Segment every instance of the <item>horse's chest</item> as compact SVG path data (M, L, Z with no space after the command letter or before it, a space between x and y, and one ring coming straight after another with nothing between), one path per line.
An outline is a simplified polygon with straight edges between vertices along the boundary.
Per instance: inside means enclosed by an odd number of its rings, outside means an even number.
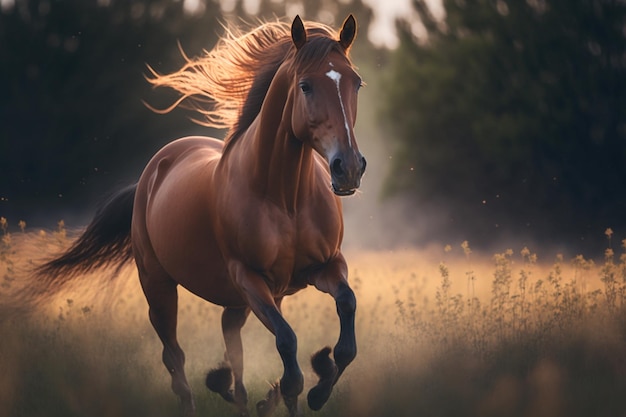
M287 247L285 247L285 255L292 257L293 261L290 271L290 280L292 280L304 271L311 269L326 263L330 259L335 256L340 247L342 234L342 226L341 219L336 216L329 214L321 218L308 216L298 219L295 223L292 238L292 243Z
M332 215L321 216L321 220L303 212L300 216L289 216L277 215L271 211L260 210L240 232L240 253L246 264L255 270L261 271L276 294L289 293L296 289L306 286L306 282L297 282L298 277L305 271L325 263L335 255L339 248L341 241L342 228L341 219Z
M340 243L342 231L341 229L342 225L334 216L330 216L320 219L305 218L297 223L296 234L296 248L297 254L301 257L307 257L320 262L324 262L335 253Z

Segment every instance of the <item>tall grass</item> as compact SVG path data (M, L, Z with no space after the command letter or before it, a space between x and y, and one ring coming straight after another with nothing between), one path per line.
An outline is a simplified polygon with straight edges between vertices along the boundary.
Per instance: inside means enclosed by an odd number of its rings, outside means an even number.
M581 256L568 260L559 254L550 262L526 248L504 251L490 256L474 253L467 242L439 249L377 252L349 251L351 282L358 299L357 326L358 356L339 382L329 402L321 412L311 412L302 401L303 416L618 416L626 414L626 329L624 318L626 295L626 251L623 246L616 255L610 233L604 259L596 263ZM170 390L170 378L160 362L161 346L147 319L147 306L142 297L135 273L131 271L125 285L115 288L111 298L89 292L89 277L28 317L6 314L0 321L0 416L178 416L177 399ZM187 371L202 416L235 416L235 409L203 388L204 373L222 360L224 348L220 328L220 309L181 291L178 337L187 355ZM22 222L13 232L7 220L0 220L0 300L6 306L33 262L69 245L72 235L61 222L54 232L28 231ZM299 339L299 358L305 373L306 390L316 381L308 362L310 353L336 342L339 326L332 298L309 289L285 300L283 308ZM244 328L245 376L252 407L283 372L273 338L253 316ZM286 415L284 407L276 415Z

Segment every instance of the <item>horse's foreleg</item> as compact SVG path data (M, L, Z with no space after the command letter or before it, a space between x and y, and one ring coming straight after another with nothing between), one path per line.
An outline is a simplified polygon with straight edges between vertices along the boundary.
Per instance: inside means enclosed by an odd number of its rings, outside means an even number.
M269 288L263 277L257 273L246 268L241 264L235 264L231 272L234 276L237 283L252 310L260 320L276 337L276 346L284 366L284 371L280 381L280 392L289 411L291 417L297 415L297 398L303 389L303 375L297 361L297 339L295 333L283 317ZM257 405L258 413L264 416L268 415L275 397L275 387L268 394L268 398Z
M336 364L338 368L338 373L337 378L341 375L347 366L352 362L356 355L357 351L355 333L355 322L356 298L353 291L345 281L341 281L338 285L336 293L334 295L336 302L337 310L340 321L340 334L338 342L335 347L333 353Z
M243 383L243 349L240 331L249 315L250 309L246 307L242 308L236 308L226 307L223 312L222 317L222 327L226 348L226 359L232 368L226 366L209 372L206 379L207 385L211 390L218 393L228 401L236 404L239 410L240 416L248 416L247 405L247 393ZM231 389L232 375L234 375L234 387Z
M330 294L335 300L340 321L340 332L339 339L333 350L334 361L329 357L330 348L324 348L312 356L312 365L314 370L320 378L318 384L309 391L307 398L309 407L314 410L318 410L326 403L337 380L355 357L357 352L355 333L355 322L356 300L354 293L347 283L347 266L341 254L333 262L329 263L327 267L311 278L311 282L319 290Z

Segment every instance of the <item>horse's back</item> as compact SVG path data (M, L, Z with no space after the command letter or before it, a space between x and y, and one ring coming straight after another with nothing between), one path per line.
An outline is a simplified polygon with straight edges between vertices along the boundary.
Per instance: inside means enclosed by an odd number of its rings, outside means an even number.
M133 229L142 245L149 245L146 262L157 262L174 281L207 300L219 304L238 304L239 295L230 284L211 222L213 211L213 175L222 152L223 141L206 137L187 137L168 144L151 159L139 181L133 223ZM224 287L215 292L216 287Z

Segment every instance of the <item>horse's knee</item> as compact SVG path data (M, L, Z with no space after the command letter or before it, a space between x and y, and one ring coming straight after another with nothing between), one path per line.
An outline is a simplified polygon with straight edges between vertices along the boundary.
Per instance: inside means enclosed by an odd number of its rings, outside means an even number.
M341 372L356 356L357 351L354 333L354 323L356 307L356 298L351 288L346 283L340 290L336 298L337 309L340 317L342 330L339 341L335 347L333 352L334 360Z
M276 346L279 353L284 360L288 358L295 358L297 351L297 338L295 332L288 326L284 326L279 333L277 330L276 341Z
M356 310L356 298L354 293L352 289L347 285L343 285L336 297L336 303L338 312L342 315L349 314L353 314Z

